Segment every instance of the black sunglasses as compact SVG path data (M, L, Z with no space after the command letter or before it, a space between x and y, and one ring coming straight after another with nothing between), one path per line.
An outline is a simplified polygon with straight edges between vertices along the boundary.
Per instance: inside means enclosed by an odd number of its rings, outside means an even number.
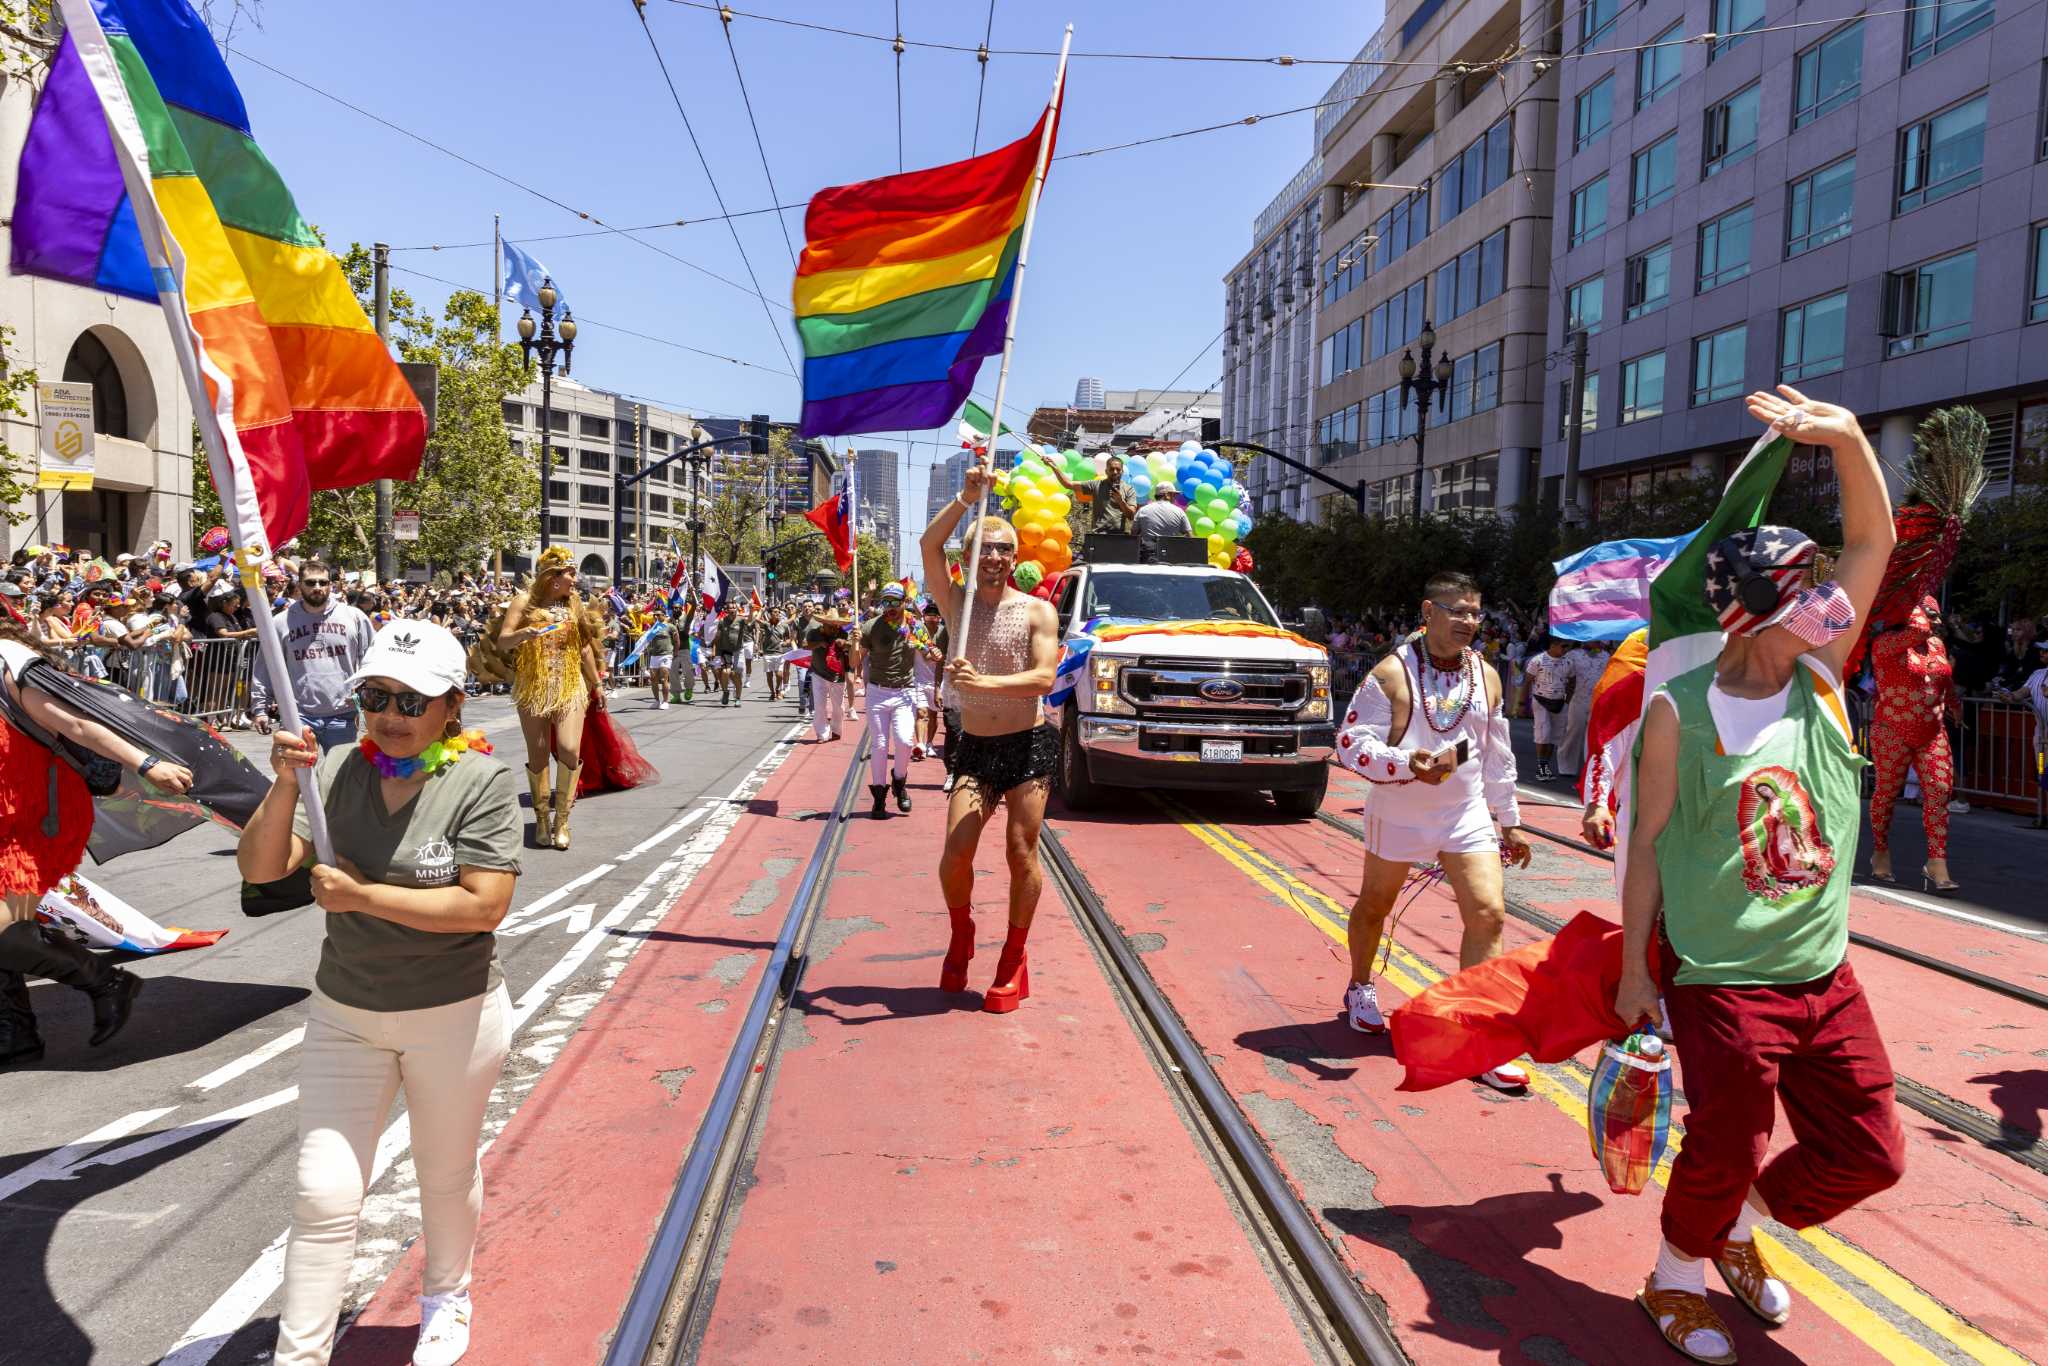
M357 690L357 700L364 713L379 714L395 702L400 716L415 719L421 717L434 698L414 691L392 691L373 685L364 685Z

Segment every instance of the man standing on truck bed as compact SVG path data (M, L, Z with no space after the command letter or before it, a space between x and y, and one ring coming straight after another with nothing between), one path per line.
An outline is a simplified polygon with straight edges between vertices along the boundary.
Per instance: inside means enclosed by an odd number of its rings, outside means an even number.
M1380 1034L1387 1027L1371 977L1386 922L1414 864L1437 861L1455 895L1463 924L1459 966L1468 967L1500 954L1504 916L1503 859L1526 866L1532 851L1519 826L1515 767L1499 676L1471 647L1482 618L1479 586L1469 575L1447 571L1434 574L1425 584L1422 634L1402 644L1370 672L1352 699L1338 735L1338 761L1373 784L1364 806L1365 874L1348 926L1351 972L1344 1005L1352 1029ZM1527 1086L1527 1071L1510 1062L1483 1074L1480 1081L1506 1092Z
M926 582L946 619L956 652L945 668L944 687L961 711L961 734L948 733L948 758L957 776L949 795L946 836L938 871L952 927L940 980L941 991L963 991L975 944L971 902L975 853L982 830L999 803L1007 806L1005 849L1010 876L1007 936L982 1008L999 1013L1015 1010L1030 994L1025 944L1043 884L1037 842L1058 753L1058 735L1042 718L1041 699L1053 686L1059 644L1058 617L1052 605L1009 587L1018 547L1016 530L1001 517L984 516L964 538L963 553L976 572L972 615L965 633L958 629L967 591L949 578L944 544L967 510L980 499L993 478L984 458L966 473L963 491L938 513L919 541Z

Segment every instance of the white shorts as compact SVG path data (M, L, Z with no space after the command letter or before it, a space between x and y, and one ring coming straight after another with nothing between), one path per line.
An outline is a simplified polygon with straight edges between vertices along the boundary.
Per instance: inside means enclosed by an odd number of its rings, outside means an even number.
M673 664L674 656L669 654L646 656L645 665L648 671L665 671L670 669Z
M1561 740L1567 728L1567 719L1570 714L1570 705L1554 713L1545 706L1540 698L1532 698L1530 705L1534 723L1534 743L1541 745L1551 745Z
M1439 812L1401 812L1397 801L1381 801L1377 792L1369 795L1362 818L1367 850L1383 860L1415 864L1435 861L1439 855L1490 852L1498 849L1498 840L1488 808L1481 801ZM1385 810L1384 816L1375 810L1376 806ZM1408 816L1404 822L1393 817Z

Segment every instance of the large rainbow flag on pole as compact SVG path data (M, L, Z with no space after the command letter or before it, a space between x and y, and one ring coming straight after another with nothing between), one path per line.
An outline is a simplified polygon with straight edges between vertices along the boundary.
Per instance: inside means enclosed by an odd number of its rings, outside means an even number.
M164 304L210 448L217 445L230 468L213 473L243 549L280 546L304 529L311 490L415 477L425 442L425 414L350 290L337 262L304 221L282 179L254 140L243 100L204 22L185 0L59 0L66 30L22 148L12 235L12 269Z
M1050 157L1059 111L1058 88L1045 113L1025 137L981 156L943 166L819 190L806 215L806 240L792 290L804 360L802 437L934 428L952 418L968 395L982 359L1001 351L1026 221Z

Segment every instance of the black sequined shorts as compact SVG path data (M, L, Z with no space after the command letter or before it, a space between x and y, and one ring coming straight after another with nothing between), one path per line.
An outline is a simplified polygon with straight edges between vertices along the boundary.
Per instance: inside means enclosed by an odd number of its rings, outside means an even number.
M1042 723L1032 729L993 736L981 736L962 731L949 733L949 750L957 750L955 773L961 781L972 781L997 796L1032 781L1050 778L1056 770L1059 742L1058 733L1051 725Z

